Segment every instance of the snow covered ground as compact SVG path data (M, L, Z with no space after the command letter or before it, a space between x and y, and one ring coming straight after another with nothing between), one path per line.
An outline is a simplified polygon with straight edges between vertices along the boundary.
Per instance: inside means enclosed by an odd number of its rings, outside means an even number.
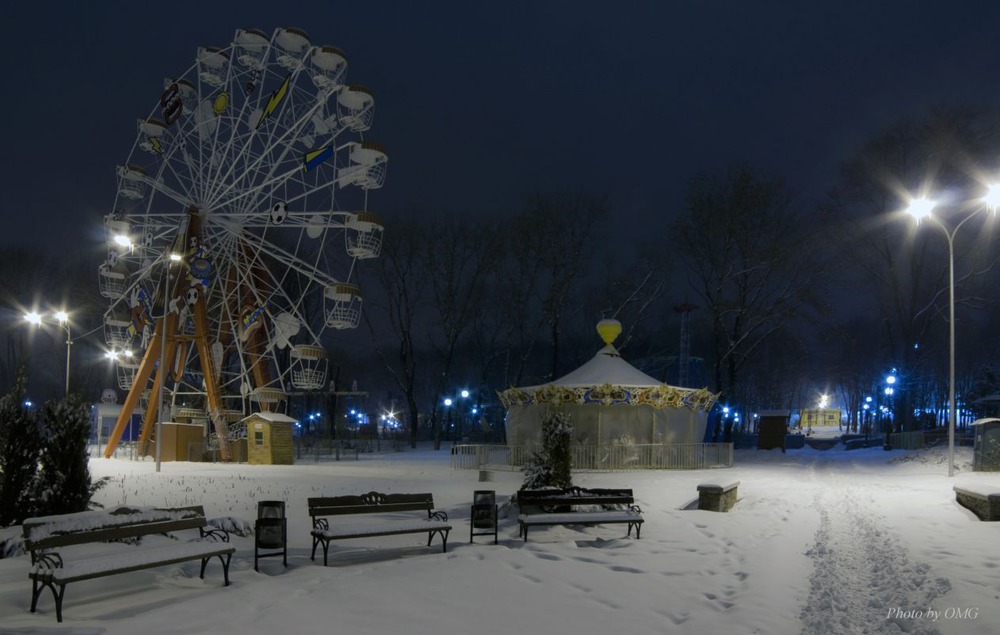
M982 523L954 501L953 484L1000 486L1000 475L970 472L971 450L958 449L960 473L949 480L944 451L809 450L737 451L734 469L681 472L631 472L575 474L578 486L632 487L646 519L640 540L625 537L625 526L535 528L527 544L518 538L514 515L501 521L499 546L483 536L468 544L468 508L474 489L494 489L503 503L521 484L518 473L497 473L493 483L478 483L478 471L451 470L448 451L421 450L362 456L362 460L277 466L165 463L159 475L151 462L93 459L93 476L111 475L114 481L99 494L100 503L163 506L203 504L208 515L254 519L257 500L287 500L291 551L288 570L276 558L261 560L261 573L254 573L252 539L237 537L230 587L224 589L218 561L212 562L202 582L196 562L79 583L67 587L63 625L56 624L52 597L44 594L37 614L29 613L28 557L0 559L0 633L144 634L205 633L312 633L437 635L663 633L696 634L898 633L993 634L1000 630L1000 523ZM333 542L328 568L311 561L307 496L371 492L432 492L438 507L447 511L454 525L447 554L414 534ZM740 481L738 505L726 514L691 510L698 483Z

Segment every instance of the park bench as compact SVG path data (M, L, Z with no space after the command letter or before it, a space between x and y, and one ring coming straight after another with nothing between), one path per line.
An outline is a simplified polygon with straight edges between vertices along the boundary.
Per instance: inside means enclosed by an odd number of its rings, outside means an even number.
M549 525L583 525L587 526L620 523L628 524L628 536L635 527L638 540L643 520L640 508L634 504L632 489L589 489L577 487L560 489L520 490L517 494L517 500L520 510L518 520L521 536L527 541L529 527Z
M324 565L327 566L329 543L334 540L418 533L428 533L428 547L436 534L441 536L443 552L446 552L448 535L451 529L447 515L444 511L435 511L431 493L408 494L388 494L376 492L370 492L363 495L348 495L332 497L312 497L308 499L309 514L312 520L312 559L315 560L317 546L323 545ZM365 515L363 522L330 522L329 517L356 516ZM426 512L426 518L403 513L415 511Z
M973 512L981 521L1000 521L1000 491L996 486L974 485L969 485L962 487L956 485L952 488L956 494L956 500L959 504Z
M225 530L207 527L204 511L200 506L171 509L122 507L106 511L91 511L26 519L23 524L24 545L31 557L32 565L29 577L32 581L31 613L35 613L39 597L45 587L51 590L55 600L57 621L62 622L62 607L66 584L144 569L196 560L201 560L200 578L203 578L208 561L217 556L223 566L225 585L229 585L228 571L231 557L235 549L229 542L229 535ZM182 541L169 533L198 528L200 540ZM84 546L97 543L118 543L98 549Z
M699 495L698 510L703 510L719 512L727 512L737 503L737 489L740 483L739 480L724 484L715 484L707 483L698 485L697 488Z

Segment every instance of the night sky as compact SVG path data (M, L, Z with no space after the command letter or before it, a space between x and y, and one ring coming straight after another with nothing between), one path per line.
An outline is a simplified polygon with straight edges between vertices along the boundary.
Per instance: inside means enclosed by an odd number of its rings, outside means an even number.
M3 144L0 201L8 230L0 233L4 245L19 244L51 250L92 236L95 272L105 253L100 223L115 201L115 165L124 161L136 136L136 119L147 117L159 99L163 77L182 75L193 63L197 46L228 46L237 28L296 26L308 31L314 44L335 45L348 53L348 81L368 86L376 96L376 119L368 138L384 144L390 157L386 187L373 192L369 209L383 213L417 208L499 215L517 207L528 190L576 190L608 195L624 237L646 223L659 222L681 206L684 183L693 173L742 161L786 176L804 200L819 198L834 176L837 163L865 136L902 116L941 102L995 103L1000 95L999 3L992 1L792 2L696 1L366 2L6 2L1 10L4 95L0 129Z

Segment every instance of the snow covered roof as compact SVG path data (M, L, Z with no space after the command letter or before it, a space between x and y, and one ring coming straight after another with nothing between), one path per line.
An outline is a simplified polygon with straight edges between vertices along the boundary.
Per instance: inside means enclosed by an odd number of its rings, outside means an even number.
M273 412L262 411L261 412L254 413L243 419L241 421L245 422L255 417L258 417L272 423L278 422L279 423L296 423L297 420L284 414Z
M551 382L552 385L564 387L583 387L610 384L615 386L636 387L645 387L662 386L662 382L640 371L623 359L612 344L607 344L590 360L575 370Z

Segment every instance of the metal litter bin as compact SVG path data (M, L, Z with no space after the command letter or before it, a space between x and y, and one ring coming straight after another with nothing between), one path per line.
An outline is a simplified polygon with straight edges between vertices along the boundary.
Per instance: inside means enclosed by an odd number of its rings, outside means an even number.
M259 572L259 559L263 557L282 556L283 566L287 567L287 520L285 516L285 501L259 501L257 518L255 522L255 548L254 569Z
M476 490L474 494L470 517L470 543L473 543L474 536L481 535L492 535L494 539L494 544L498 544L498 507L496 503L496 495L494 490Z

